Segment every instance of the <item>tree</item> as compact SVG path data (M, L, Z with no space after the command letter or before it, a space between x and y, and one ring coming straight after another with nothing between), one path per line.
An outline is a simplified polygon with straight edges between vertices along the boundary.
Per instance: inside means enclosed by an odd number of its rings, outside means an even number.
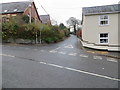
M67 27L62 23L60 23L59 26L60 29L65 29Z
M71 17L67 20L67 24L70 26L73 26L74 28L74 33L76 33L76 26L81 24L80 20L76 19L75 17Z

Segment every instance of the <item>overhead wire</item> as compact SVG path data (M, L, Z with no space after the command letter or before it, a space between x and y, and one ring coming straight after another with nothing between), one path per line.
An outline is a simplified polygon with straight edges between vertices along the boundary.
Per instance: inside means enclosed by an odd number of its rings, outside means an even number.
M36 0L41 7L45 12L48 16L49 14L47 11L39 1L40 0ZM50 18L56 22L57 25L57 22L50 14Z

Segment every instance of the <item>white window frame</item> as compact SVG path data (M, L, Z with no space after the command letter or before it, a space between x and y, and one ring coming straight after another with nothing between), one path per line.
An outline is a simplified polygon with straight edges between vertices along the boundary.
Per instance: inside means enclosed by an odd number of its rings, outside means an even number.
M8 12L8 10L4 10L4 12Z
M108 44L109 42L109 37L109 33L100 33L99 36L99 44ZM107 39L108 41L108 42L104 43L101 43L100 40L103 39ZM101 34L108 34L108 37L100 37Z
M14 9L14 12L17 12L18 10L19 9Z
M104 26L109 25L109 20L110 22L109 17L109 15L100 15L99 18L99 24L100 26ZM101 24L101 21L108 21L108 23L106 24ZM101 17L105 17L106 16L109 18L107 19L101 19Z

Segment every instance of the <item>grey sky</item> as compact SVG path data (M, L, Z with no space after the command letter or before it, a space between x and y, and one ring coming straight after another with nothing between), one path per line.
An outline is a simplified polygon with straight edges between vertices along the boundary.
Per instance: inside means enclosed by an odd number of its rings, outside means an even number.
M42 15L46 14L42 8L41 9L40 3L43 6L53 19L55 19L58 23L58 24L62 22L62 23L66 24L66 20L68 20L70 16L71 17L76 17L76 18L81 20L82 14L82 7L98 6L105 5L113 4L117 4L119 0L34 0L35 3L37 8L38 8L38 11L40 15ZM29 1L27 0L2 0L2 2L1 1L1 0L0 1L0 3L9 2L22 1Z

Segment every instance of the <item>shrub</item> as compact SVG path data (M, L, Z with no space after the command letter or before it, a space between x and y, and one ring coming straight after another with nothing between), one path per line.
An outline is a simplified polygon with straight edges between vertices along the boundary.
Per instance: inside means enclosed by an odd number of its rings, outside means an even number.
M64 29L65 36L68 37L70 36L70 33L68 29Z
M64 30L59 30L59 39L63 39L63 38L65 35Z
M28 16L25 16L25 15L21 18L25 21L23 24L22 21L21 19L21 22L22 24L19 23L15 21L17 20L15 18L8 22L2 24L2 30L1 35L2 33L2 39L7 41L10 38L12 38L14 41L19 38L20 39L26 39L31 40L31 42L35 41L36 37L36 33L37 34L38 42L40 39L40 28L43 27L41 33L41 35L42 41L48 43L57 42L61 40L66 36L69 36L69 32L65 27L64 30L61 30L61 28L57 26L50 26L42 24L43 25L39 24L37 25L33 23L29 24L29 20Z
M16 40L18 35L17 34L17 30L19 29L19 25L17 23L13 22L5 22L7 23L3 23L2 26L2 36L3 40L8 40L6 39L11 38L15 41Z
M22 31L20 32L19 33L19 38L28 39L32 40L31 41L35 40L36 36L36 31L38 35L39 29L40 28L36 25L32 23L33 24L26 24L21 27Z

